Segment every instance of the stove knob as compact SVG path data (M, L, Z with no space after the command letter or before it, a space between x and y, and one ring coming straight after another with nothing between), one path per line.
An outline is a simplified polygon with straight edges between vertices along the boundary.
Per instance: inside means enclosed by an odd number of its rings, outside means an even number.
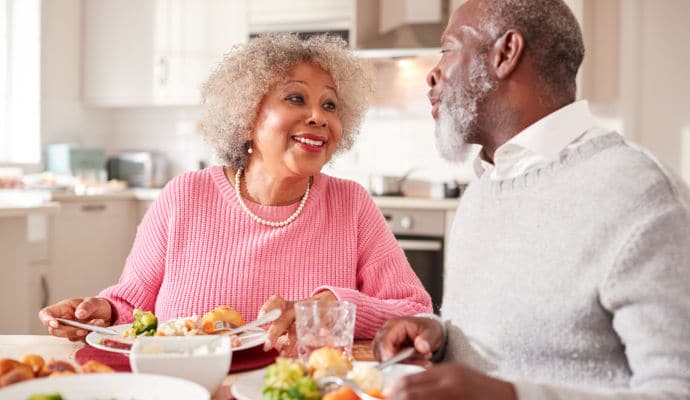
M400 218L400 227L406 230L409 230L412 226L412 220L409 216L405 216Z

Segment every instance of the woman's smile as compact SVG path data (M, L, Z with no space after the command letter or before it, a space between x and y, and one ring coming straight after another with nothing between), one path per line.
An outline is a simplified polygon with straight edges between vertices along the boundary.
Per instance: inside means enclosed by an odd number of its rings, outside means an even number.
M292 136L292 139L296 142L305 150L312 152L319 152L323 150L327 141L325 138L312 134L306 133Z

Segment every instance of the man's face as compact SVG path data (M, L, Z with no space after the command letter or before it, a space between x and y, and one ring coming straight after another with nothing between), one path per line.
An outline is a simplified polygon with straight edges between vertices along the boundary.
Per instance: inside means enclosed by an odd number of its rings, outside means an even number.
M437 147L442 157L450 161L464 161L470 152L472 143L481 143L480 118L479 109L496 85L496 80L491 77L488 68L487 46L481 41L486 39L475 27L478 13L474 2L469 2L458 9L452 16L442 38L441 46L442 56L439 62L428 75L427 80L430 87L429 96L432 106L432 115L436 122L435 134Z

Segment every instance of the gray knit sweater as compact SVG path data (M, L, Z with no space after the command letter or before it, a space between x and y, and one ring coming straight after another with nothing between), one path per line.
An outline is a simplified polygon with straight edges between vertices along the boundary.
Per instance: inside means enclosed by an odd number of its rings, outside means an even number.
M493 181L485 174L469 186L462 197L450 237L442 315L448 322L447 359L459 361L494 375L515 382L519 399L690 399L690 209L685 187L648 154L623 140L617 133L609 133L560 154L560 159L510 180Z

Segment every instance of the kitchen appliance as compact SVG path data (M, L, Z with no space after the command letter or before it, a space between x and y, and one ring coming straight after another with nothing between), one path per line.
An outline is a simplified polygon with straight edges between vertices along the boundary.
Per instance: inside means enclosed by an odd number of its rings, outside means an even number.
M386 208L380 208L398 243L403 250L410 264L431 297L434 312L438 314L440 310L443 293L444 257L445 210L438 209Z
M58 174L63 174L81 177L86 176L98 176L105 167L105 149L96 147L87 147L76 144L65 143L59 144L50 144L46 145L45 152L46 170Z
M167 169L168 165L167 160L161 155L153 152L145 151L132 151L120 153L110 158L107 163L108 178L126 181L130 187L143 187L152 188L164 186L168 179Z

